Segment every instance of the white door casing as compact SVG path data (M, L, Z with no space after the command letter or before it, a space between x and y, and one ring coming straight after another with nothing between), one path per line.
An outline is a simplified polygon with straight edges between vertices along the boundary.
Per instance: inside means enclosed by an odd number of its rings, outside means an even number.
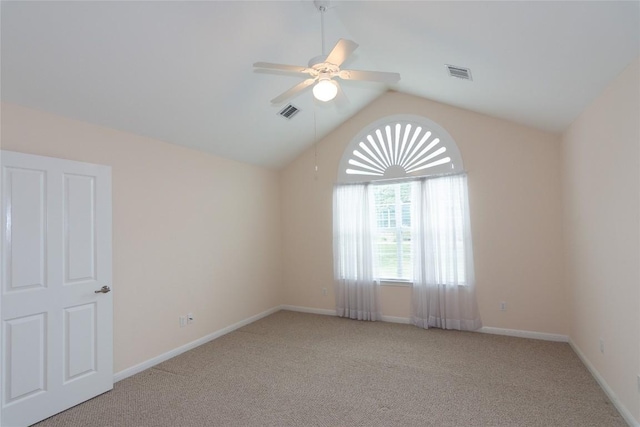
M0 301L2 363L1 416L3 427L32 424L113 388L113 353L112 349L113 293L95 293L104 286L112 287L111 218L111 167L53 158L1 151L2 173L2 265Z

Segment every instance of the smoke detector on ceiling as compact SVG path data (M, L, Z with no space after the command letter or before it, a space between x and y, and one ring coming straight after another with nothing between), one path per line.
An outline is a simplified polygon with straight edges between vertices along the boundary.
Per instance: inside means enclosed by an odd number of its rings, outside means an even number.
M453 77L468 80L472 80L471 71L467 68L450 65L447 64L446 66L448 70L450 76Z

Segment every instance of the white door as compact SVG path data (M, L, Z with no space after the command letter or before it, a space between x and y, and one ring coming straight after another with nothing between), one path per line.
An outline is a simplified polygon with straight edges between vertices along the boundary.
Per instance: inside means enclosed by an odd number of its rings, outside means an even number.
M111 286L111 167L4 151L0 155L2 167L1 199L2 203L2 263L0 316L2 320L2 369L1 414L3 427L27 426L113 388L112 317L112 293L107 291ZM104 287L105 292L95 293Z

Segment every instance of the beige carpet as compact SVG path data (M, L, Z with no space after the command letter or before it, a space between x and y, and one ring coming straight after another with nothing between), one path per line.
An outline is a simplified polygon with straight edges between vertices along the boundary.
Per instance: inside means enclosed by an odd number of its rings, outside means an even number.
M424 330L409 325L363 322L324 316L281 311L116 384L113 390L40 423L38 427L137 426L189 427L194 426L622 426L626 424L568 344L456 331Z

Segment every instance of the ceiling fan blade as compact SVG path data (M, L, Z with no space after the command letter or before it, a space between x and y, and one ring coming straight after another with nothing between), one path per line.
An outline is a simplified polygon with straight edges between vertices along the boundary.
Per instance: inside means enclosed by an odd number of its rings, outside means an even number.
M286 91L277 97L271 100L271 103L277 105L296 95L314 83L316 80L315 78L311 78L305 80Z
M339 66L356 50L359 45L351 40L344 39L340 39L336 44L332 50L327 57L326 62Z
M366 71L356 70L341 70L338 75L341 79L348 80L360 80L377 82L386 83L397 83L400 79L400 74L396 73L388 72Z
M312 69L305 67L301 66L297 66L282 64L262 62L257 62L252 65L256 68L261 68L274 70L305 73L311 73Z

